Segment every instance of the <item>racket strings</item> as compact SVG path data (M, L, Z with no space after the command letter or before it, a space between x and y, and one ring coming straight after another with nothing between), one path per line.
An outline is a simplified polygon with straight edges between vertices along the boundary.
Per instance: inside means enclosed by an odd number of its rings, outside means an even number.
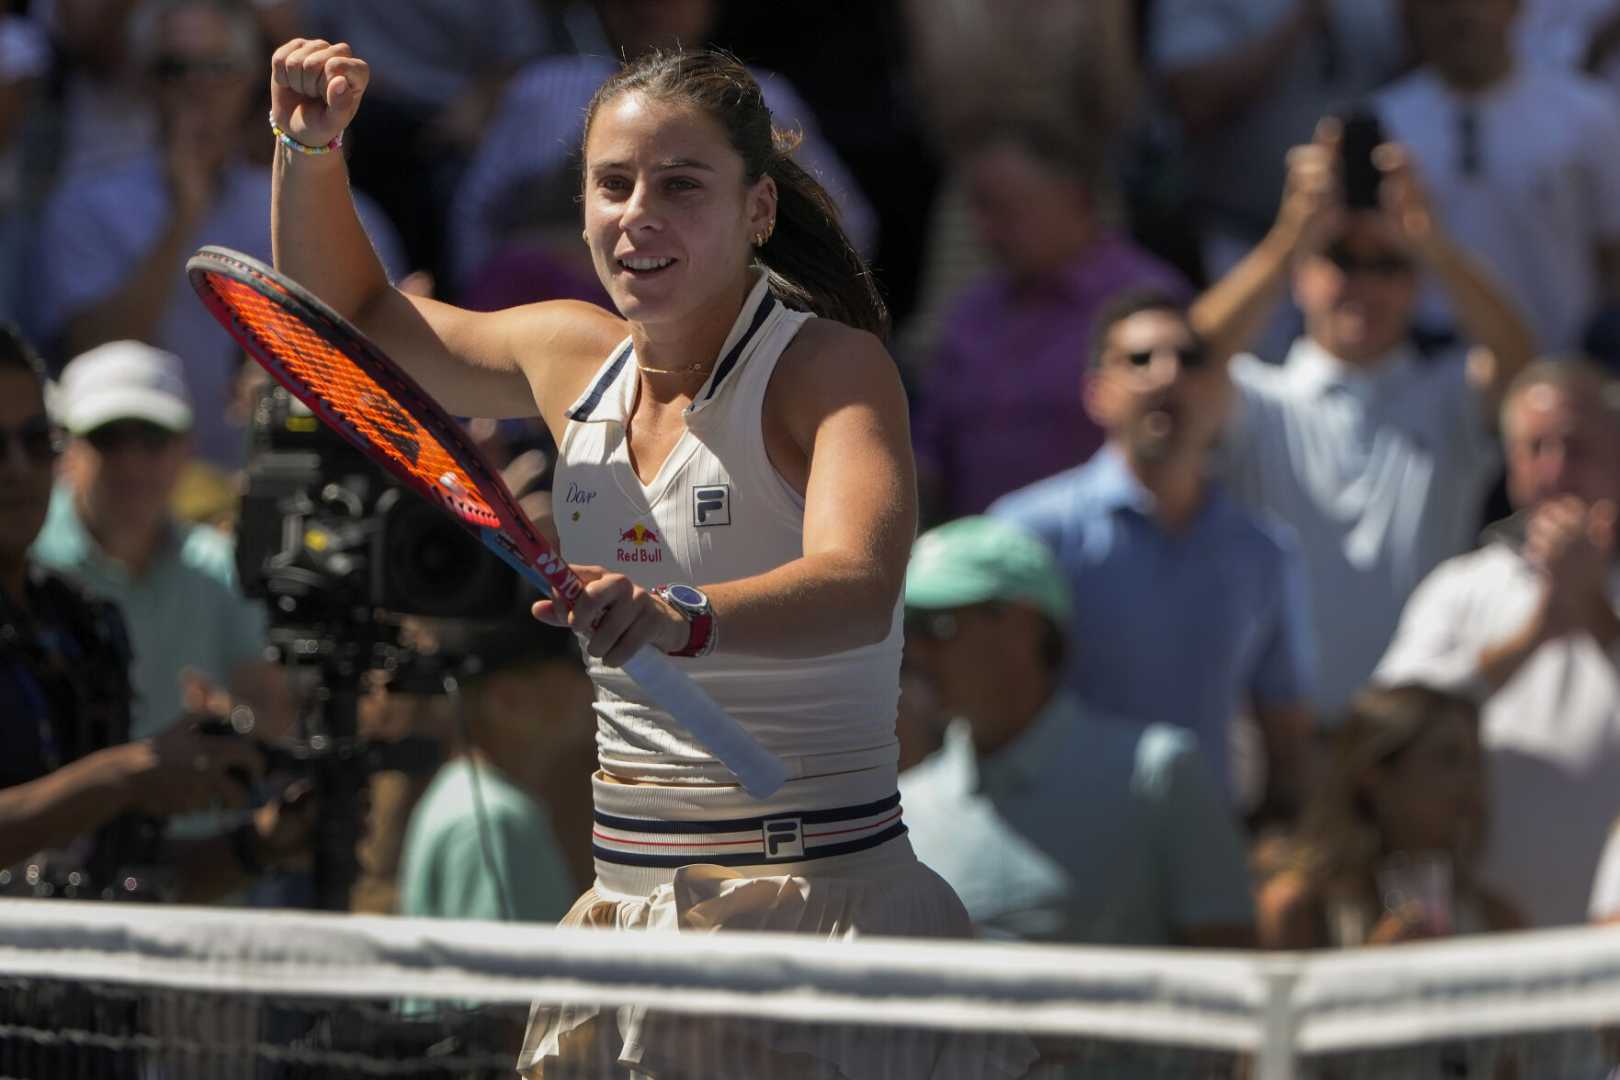
M397 404L394 397L363 369L305 322L250 285L216 274L209 274L210 285L238 322L294 379L308 387L319 400L305 403L323 409L376 447L440 499L466 517L482 524L499 525L499 518L483 496L478 484L432 432Z

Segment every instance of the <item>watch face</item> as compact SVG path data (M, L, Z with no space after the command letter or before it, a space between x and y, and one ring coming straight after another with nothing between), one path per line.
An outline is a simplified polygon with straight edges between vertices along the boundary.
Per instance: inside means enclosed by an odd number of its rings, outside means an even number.
M698 609L707 606L707 597L697 589L687 585L676 584L669 587L667 591L671 600L683 607Z

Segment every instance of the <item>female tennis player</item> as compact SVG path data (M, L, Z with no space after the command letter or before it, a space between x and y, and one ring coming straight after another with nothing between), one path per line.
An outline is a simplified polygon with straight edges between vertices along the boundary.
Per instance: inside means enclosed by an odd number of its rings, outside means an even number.
M793 142L775 130L756 83L733 58L710 52L656 54L630 65L601 88L587 111L583 152L583 237L618 316L580 302L549 302L492 313L474 313L393 290L355 215L338 140L361 104L370 69L345 45L295 38L273 54L271 121L278 139L272 214L275 264L355 322L453 414L488 417L541 416L561 448L553 496L561 550L588 584L570 616L543 601L535 615L570 625L582 636L597 694L599 769L594 779L596 884L575 905L564 924L625 929L764 929L849 937L857 934L967 936L971 927L957 896L913 856L901 819L896 786L900 592L916 515L906 404L896 369L880 340L887 317L864 264L841 230L828 194L788 156ZM668 653L765 746L786 760L792 779L769 801L757 800L615 667L644 643ZM849 1078L1020 1075L1029 1057L1021 1043L967 1054L967 1044L912 1044L765 1033L763 1052L803 1063L805 1053ZM600 1052L653 1077L692 1073L655 1015L536 1009L519 1067L543 1076L549 1064ZM706 1054L703 1075L722 1075L724 1065Z

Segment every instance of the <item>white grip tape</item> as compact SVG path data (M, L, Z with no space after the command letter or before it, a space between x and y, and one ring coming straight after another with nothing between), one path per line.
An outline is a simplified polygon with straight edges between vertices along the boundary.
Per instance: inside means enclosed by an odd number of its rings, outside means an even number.
M775 793L787 779L787 769L781 759L768 751L666 656L650 646L643 646L621 668L662 708L681 724L710 752L737 776L744 789L756 797L765 798Z

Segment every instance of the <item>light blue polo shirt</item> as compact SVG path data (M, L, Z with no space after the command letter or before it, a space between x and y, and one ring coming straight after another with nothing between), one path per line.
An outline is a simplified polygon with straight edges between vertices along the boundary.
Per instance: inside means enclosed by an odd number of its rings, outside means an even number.
M1406 345L1366 369L1346 366L1307 337L1299 339L1280 368L1243 355L1232 360L1231 377L1239 395L1222 454L1223 474L1235 497L1286 522L1295 533L1306 570L1313 634L1320 665L1315 703L1320 721L1333 723L1351 697L1368 681L1394 632L1407 597L1437 564L1474 546L1485 497L1500 466L1499 444L1480 394L1467 380L1464 354L1428 358Z
M1085 464L1012 493L991 506L991 514L1025 527L1048 543L1069 583L1075 605L1065 677L1068 688L1083 702L1103 713L1142 724L1167 722L1193 731L1216 776L1229 786L1228 737L1233 718L1250 705L1283 706L1305 703L1313 693L1314 669L1303 574L1296 546L1285 526L1256 517L1211 483L1202 507L1181 533L1169 533L1153 515L1153 496L1131 475L1118 449L1108 445Z
M136 696L132 712L131 739L141 739L168 728L181 714L180 672L189 666L223 687L236 666L262 658L268 622L262 605L241 596L237 588L232 540L213 529L176 522L171 525L170 539L139 578L103 551L82 524L67 485L57 485L46 521L32 548L32 556L43 565L62 571L93 593L118 605L125 618L133 651L132 680Z
M502 898L513 906L509 917L519 921L556 922L567 913L580 892L569 871L547 810L496 767L485 765L478 769L476 796L470 764L464 757L443 765L411 813L401 854L399 908L402 915L468 919L501 920L507 917Z
M978 759L965 723L952 724L940 751L901 775L899 784L910 840L919 858L953 886L977 926L988 935L1046 942L1149 946L1175 945L1177 928L1254 925L1254 909L1244 850L1226 800L1189 732L1164 725L1142 726L1101 718L1061 692L1017 739L984 761Z

